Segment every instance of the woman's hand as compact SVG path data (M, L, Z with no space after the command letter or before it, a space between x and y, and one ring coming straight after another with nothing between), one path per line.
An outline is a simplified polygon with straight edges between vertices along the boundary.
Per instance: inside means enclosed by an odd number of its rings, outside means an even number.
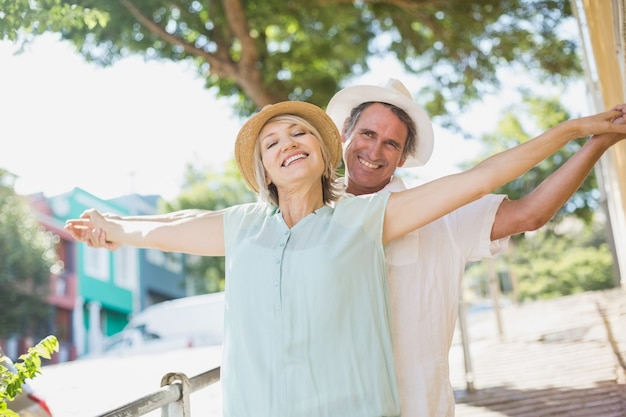
M82 213L79 219L71 219L67 221L64 228L70 233L75 240L86 243L88 246L96 248L105 248L109 250L115 250L122 246L122 243L111 242L106 239L105 227L107 222L106 217L94 209L89 209Z

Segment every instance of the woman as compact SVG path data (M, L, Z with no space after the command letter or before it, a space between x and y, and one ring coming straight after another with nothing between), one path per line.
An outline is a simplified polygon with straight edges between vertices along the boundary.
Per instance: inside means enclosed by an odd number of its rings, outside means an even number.
M261 196L259 201L168 223L105 218L95 210L87 210L81 218L68 221L66 227L76 239L89 243L94 229L103 229L109 242L209 256L226 256L227 269L224 350L222 381L225 416L399 416L388 319L383 245L511 181L574 138L599 131L626 131L626 127L612 122L625 117L626 105L599 115L565 122L531 141L490 158L470 170L399 193L339 198L335 185L335 169L341 158L340 137L331 119L318 107L302 102L285 102L266 107L244 124L236 140L235 157L246 183Z

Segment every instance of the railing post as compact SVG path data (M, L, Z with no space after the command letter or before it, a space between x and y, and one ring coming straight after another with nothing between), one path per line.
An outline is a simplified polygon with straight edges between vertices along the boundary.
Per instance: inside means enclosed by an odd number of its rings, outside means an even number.
M190 406L190 399L191 387L189 379L184 373L168 373L162 377L161 383L161 387L177 383L180 384L181 394L180 399L162 408L162 417L191 417Z

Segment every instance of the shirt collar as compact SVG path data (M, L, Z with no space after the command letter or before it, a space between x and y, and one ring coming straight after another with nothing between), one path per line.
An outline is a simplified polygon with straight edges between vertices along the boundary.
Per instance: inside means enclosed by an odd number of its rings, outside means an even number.
M378 192L396 192L401 191L406 189L406 186L402 180L396 176L392 176L388 184L382 189ZM338 180L340 182L344 195L349 196L354 196L351 194L346 191L347 185L347 178L343 177Z

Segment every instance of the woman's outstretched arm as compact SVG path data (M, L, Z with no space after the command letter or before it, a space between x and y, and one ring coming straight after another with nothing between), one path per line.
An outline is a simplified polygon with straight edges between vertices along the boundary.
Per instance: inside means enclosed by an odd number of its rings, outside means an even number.
M180 252L205 256L224 256L224 242L223 211L206 212L199 216L184 217L180 219L167 222L159 221L105 217L93 208L84 212L79 219L71 219L66 222L65 229L69 231L74 239L86 243L91 246L102 247L100 240L104 235L113 248L123 244L143 248L152 248L172 252Z
M124 216L112 213L101 213L105 218L118 220L139 221L148 221L165 223L172 222L179 220L210 215L214 211L202 209L184 209L168 213L149 215ZM120 242L114 242L107 239L106 235L102 229L91 229L91 236L84 236L90 247L99 248L105 248L112 251L119 249L124 244Z

